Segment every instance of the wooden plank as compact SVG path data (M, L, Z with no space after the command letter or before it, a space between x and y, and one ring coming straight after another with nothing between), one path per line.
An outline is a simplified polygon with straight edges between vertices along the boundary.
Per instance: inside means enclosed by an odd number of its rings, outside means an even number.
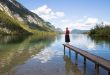
M81 55L94 62L95 63L96 63L100 66L104 68L110 72L110 61L103 58L95 55L83 50L73 46L69 44L62 44L66 47L69 48L74 51Z

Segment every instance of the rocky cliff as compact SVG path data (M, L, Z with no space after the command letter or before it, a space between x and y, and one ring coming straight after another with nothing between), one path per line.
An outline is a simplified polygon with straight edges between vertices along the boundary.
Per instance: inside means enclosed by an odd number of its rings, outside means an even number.
M28 31L28 32L36 32L36 31L54 31L55 27L50 24L51 24L44 21L44 20L37 15L38 15L30 11L26 8L23 5L18 2L16 0L0 0L0 12L1 12L1 15L0 16L2 16L0 21L1 23L0 23L0 28L2 26L3 22L1 22L2 19L2 17L5 17L7 16L10 17L10 19L12 19L13 21L15 20L18 21L21 24L19 25L21 28L25 29L26 31ZM6 14L5 16L2 16L2 13L5 13ZM8 28L7 26L6 28ZM2 29L3 27L1 28ZM5 22L5 21L4 21ZM5 24L6 25L6 24ZM4 27L5 28L5 27Z

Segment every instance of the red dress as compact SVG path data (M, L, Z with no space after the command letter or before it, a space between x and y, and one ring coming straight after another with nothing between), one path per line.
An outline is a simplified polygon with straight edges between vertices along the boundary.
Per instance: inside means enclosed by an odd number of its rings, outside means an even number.
M69 35L70 31L68 30L66 30L65 35L65 42L70 42L70 39Z

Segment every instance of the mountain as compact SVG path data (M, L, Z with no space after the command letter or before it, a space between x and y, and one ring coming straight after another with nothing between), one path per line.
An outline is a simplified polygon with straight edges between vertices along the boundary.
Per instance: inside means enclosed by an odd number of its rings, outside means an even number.
M54 31L55 27L50 24L52 23L46 22L36 14L30 11L21 4L15 0L0 0L0 33L13 34L24 32L25 33L35 33L41 31Z
M87 33L90 31L88 30L84 30L74 29L70 32L73 33L80 34Z
M6 14L5 12L1 11L0 12L0 34L4 35L15 34L33 34L27 30L22 28L20 25L24 25L20 23L16 20Z

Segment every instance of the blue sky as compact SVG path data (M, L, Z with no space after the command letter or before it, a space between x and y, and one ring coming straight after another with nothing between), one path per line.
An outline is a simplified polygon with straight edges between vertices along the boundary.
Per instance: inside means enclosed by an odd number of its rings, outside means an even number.
M110 16L109 18L110 10L110 0L16 0L18 1L25 6L25 7L34 12L44 19L45 20L50 22L56 27L62 28L64 30L67 26L71 29L69 30L76 29L86 29L86 30L90 29L94 27L96 23L100 23L102 21L107 24L110 24Z

